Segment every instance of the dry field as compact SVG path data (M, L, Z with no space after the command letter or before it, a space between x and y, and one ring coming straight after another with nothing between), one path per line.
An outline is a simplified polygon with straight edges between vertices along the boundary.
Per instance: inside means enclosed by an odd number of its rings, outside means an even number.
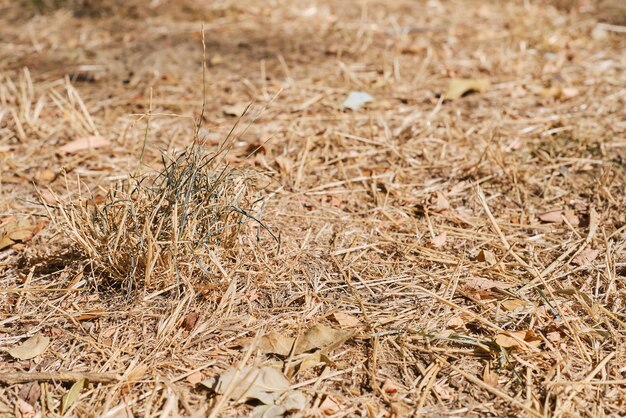
M0 417L130 417L225 416L362 417L457 416L600 417L624 415L626 406L626 14L620 1L336 0L0 1ZM369 103L343 103L352 91L369 93Z

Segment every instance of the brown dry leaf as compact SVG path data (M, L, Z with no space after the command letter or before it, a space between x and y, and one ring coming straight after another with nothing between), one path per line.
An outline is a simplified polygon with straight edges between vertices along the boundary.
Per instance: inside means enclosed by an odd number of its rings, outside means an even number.
M294 338L286 336L274 331L273 331L261 337L257 347L260 351L264 353L270 353L277 354L282 356L286 356L290 353L294 343Z
M19 411L21 418L33 418L35 415L35 410L33 406L27 402L22 399L18 398L16 406L17 406L17 410Z
M292 175L291 174L293 170L293 164L292 160L284 156L276 156L275 160L280 170L281 174L282 174L286 176Z
M531 346L536 347L540 345L541 339L535 336L532 330L523 330L521 331L512 332L505 334L506 333L501 333L496 336L494 340L498 345L504 348L526 348L526 344L522 343L525 342Z
M548 223L562 224L563 222L563 214L564 214L563 210L557 209L558 210L553 210L541 213L537 215L539 219L543 222Z
M578 254L571 260L572 264L580 266L584 266L588 265L598 257L600 251L596 250L587 248L582 251Z
M465 327L465 322L460 316L456 316L447 321L447 327L450 328L454 328L456 329Z
M444 231L443 232L433 238L430 242L431 245L435 248L439 248L443 247L446 243L447 237L447 233L448 232Z
M31 382L22 385L18 394L20 398L24 400L30 404L34 406L40 397L41 395L41 387L39 382Z
M289 389L290 384L286 377L277 369L270 367L245 367L240 370L233 368L228 370L219 376L213 377L201 382L201 384L219 394L224 395L229 389L228 398L235 401L255 399L267 405L275 404L279 397Z
M203 375L200 371L197 371L193 373L186 377L186 381L192 384L192 385L196 385L204 380L204 376Z
M199 318L199 314L196 312L190 312L190 313L186 315L183 321L182 326L185 330L190 331L194 328Z
M308 330L297 342L294 350L294 354L300 354L315 349L323 349L330 350L341 345L351 337L355 333L352 331L334 329L320 324L318 324Z
M574 226L578 226L580 223L580 221L578 217L573 210L566 210L562 213L564 217L570 225Z
M322 414L327 415L332 415L336 414L341 411L341 407L334 399L329 396L327 396L321 404L320 403L319 409Z
M430 209L435 212L442 212L450 209L450 204L447 198L439 191L436 195L431 197L430 202Z
M381 388L382 391L387 394L394 394L398 392L398 386L396 382L389 378L386 378Z
M493 387L497 387L499 382L499 376L496 372L492 370L489 363L487 363L484 369L483 374L483 381L487 384Z
M507 300L502 302L501 305L502 306L504 310L512 312L518 309L524 308L528 306L529 302L523 300L517 299L509 299Z
M397 401L399 402L392 402L390 406L391 408L392 414L397 418L411 417L412 410L410 406L403 402Z
M148 369L148 365L138 365L128 373L125 380L128 385L134 384L138 381L144 376Z
M72 153L88 149L93 149L110 146L112 143L105 138L101 136L87 136L89 137L80 138L73 141L63 146L59 150L59 152L64 153Z
M237 117L241 117L245 114L249 107L249 105L244 103L238 103L240 104L230 105L226 105L222 107L222 110L225 115L230 116Z
M50 339L39 332L34 335L15 348L6 351L14 358L21 360L26 360L31 359L35 357L44 353L50 343Z
M481 262L486 262L490 265L494 265L498 262L495 256L491 251L485 250L481 250L477 256L477 260Z
M41 223L34 225L25 219L18 219L5 226L0 234L0 250L10 247L18 243L23 243L28 241L44 227L45 223Z
M483 78L481 79L451 79L446 92L444 95L444 99L449 100L454 100L472 92L476 92L480 93L489 89L491 85L490 79Z
M342 327L346 328L350 328L358 326L362 323L360 321L357 317L341 312L334 312L333 315L333 319Z

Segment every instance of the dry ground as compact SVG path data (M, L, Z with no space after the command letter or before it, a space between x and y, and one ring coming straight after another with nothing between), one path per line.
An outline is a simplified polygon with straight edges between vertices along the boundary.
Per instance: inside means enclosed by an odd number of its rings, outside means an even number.
M197 382L240 366L269 365L280 369L306 398L305 407L293 416L619 416L626 410L626 160L626 37L617 14L609 25L598 21L606 12L592 2L569 3L568 10L533 1L237 1L187 2L95 2L69 5L71 10L46 7L42 15L15 1L0 1L0 229L16 238L0 250L0 416L60 416L62 396L85 375L91 381L68 406L67 416L247 416L254 406L214 394ZM262 223L280 237L280 244L252 218L226 241L208 243L192 262L171 254L172 241L153 244L170 258L155 257L159 281L140 276L131 289L124 277L124 251L109 260L80 246L59 209L77 214L81 197L94 196L84 215L106 200L108 189L133 174L154 172L161 160L192 144L203 101L202 24L206 40L205 105L200 144L211 153L239 120L223 112L254 103L238 124L225 161L246 179L242 186L249 199L263 198ZM281 356L264 347L264 334L299 337L320 324L350 337L335 344L316 343L325 353L305 368L297 351ZM450 79L488 79L489 86L465 97L443 100ZM51 342L42 354L21 360L6 352L38 332ZM355 111L341 109L341 103L352 90L369 92L376 100ZM91 136L108 140L108 146L71 151L63 145ZM25 235L15 231L15 221L23 221Z

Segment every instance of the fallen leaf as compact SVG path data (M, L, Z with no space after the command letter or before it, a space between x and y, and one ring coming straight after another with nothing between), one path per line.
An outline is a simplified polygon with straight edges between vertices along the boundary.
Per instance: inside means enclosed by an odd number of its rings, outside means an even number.
M581 223L578 217L573 210L566 210L563 212L563 216L571 226L577 226Z
M491 251L486 250L482 250L478 253L477 260L481 262L486 262L490 265L492 266L496 264L497 264L497 260L495 256Z
M18 398L17 403L17 408L19 411L21 418L33 418L35 415L35 410L33 406L27 402L22 399Z
M450 79L447 90L444 95L444 99L449 100L454 100L473 92L481 93L489 89L491 85L490 80L485 78L481 79Z
M394 417L399 418L410 417L412 412L412 410L410 406L403 402L398 401L396 402L392 402L390 406L391 406L391 410Z
M340 346L352 336L354 332L352 331L334 329L320 324L318 324L308 330L297 342L294 350L294 354L301 354L310 350L319 348L324 349L331 349Z
M193 373L186 377L186 381L193 385L195 385L203 381L204 380L204 376L203 375L200 371L197 371Z
M19 397L29 403L29 404L34 406L39 399L41 395L41 387L39 382L31 382L22 385L18 394Z
M293 165L292 160L284 156L277 156L275 159L280 171L283 175L287 176L291 175L291 174L293 170Z
M563 219L562 218L563 214L563 210L552 210L550 211L544 212L538 215L538 218L542 221L546 223L554 223L559 224L563 223Z
M529 304L529 302L523 300L517 299L509 299L502 302L501 305L506 311L510 311L511 312L516 310L519 309L527 307Z
M62 153L72 153L88 149L92 149L104 147L108 146L112 143L105 138L101 136L90 136L74 140L63 146L58 150Z
M341 312L334 312L333 315L333 319L342 327L346 328L350 328L358 326L362 323L360 321L357 317Z
M432 196L429 202L430 204L430 209L435 212L439 213L450 209L450 204L447 198L439 191L435 196Z
M382 391L387 394L394 394L398 392L398 387L397 383L392 380L393 379L386 378L381 388Z
M283 417L287 411L282 405L266 405L262 404L255 407L250 415L250 418L276 418Z
M582 251L578 254L571 260L572 264L580 266L584 266L588 265L598 257L600 251L587 248Z
M85 383L85 379L81 379L73 384L69 391L65 394L63 396L61 400L61 415L64 415L80 396L80 392L83 390Z
M277 332L273 331L260 338L257 348L262 351L260 352L266 353L270 353L277 354L282 356L286 356L290 353L294 343L294 338L286 336Z
M491 386L495 388L498 386L499 382L499 376L496 372L492 370L489 363L487 363L484 369L483 374L483 381L490 386Z
M506 333L501 333L496 336L494 340L500 347L507 348L524 348L528 345L535 347L539 346L542 340L533 334L532 330L523 330L521 331L512 332ZM524 344L525 341L528 344Z
M284 395L280 404L288 411L301 411L307 407L308 400L305 394L299 391L289 391Z
M448 320L447 325L448 328L464 328L465 324L465 322L461 317L457 316Z
M242 103L238 103L240 104L230 105L226 105L222 107L222 110L225 115L229 116L238 117L242 117L247 111L250 105Z
M39 332L34 335L15 348L6 351L14 358L21 360L26 360L31 359L35 357L44 353L50 342L50 339Z
M327 396L321 404L320 404L318 409L325 415L333 415L341 411L341 407L334 399L329 396Z
M448 232L444 231L443 232L433 238L430 242L431 246L435 248L440 248L444 246L446 242L447 238L447 233Z
M10 247L18 243L23 243L28 241L31 239L44 227L45 223L31 224L27 219L18 219L6 225L5 225L0 235L0 250Z
M354 111L360 108L366 104L373 101L374 99L372 96L365 92L357 91L351 91L348 96L343 102L341 106L344 108L349 109Z
M196 312L190 312L190 313L186 315L183 321L182 325L185 330L190 331L194 328L199 318L199 314Z
M336 367L336 364L326 355L320 350L318 350L304 357L298 366L298 373L301 373L307 370L315 367L321 363L332 366Z
M215 376L200 383L219 394L224 395L229 389L228 398L234 401L242 401L255 399L265 404L270 405L275 404L277 399L290 388L290 383L283 374L277 369L270 367L246 367L239 370L233 368L216 377Z

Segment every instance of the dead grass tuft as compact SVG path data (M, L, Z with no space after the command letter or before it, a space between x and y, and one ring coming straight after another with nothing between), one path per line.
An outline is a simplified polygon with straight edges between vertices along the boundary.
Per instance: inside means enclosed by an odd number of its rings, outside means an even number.
M254 198L254 192L249 186L250 174L230 168L223 160L223 152L207 153L197 144L171 156L163 156L161 169L156 172L131 176L126 180L117 183L104 196L99 197L90 190L75 197L58 201L58 209L51 217L60 229L65 232L105 280L110 279L123 285L129 292L136 288L161 289L192 279L215 281L216 274L207 260L213 260L213 266L217 268L214 253L228 250L236 246L247 220L253 220L259 227L266 227L256 214L263 202L263 198Z

